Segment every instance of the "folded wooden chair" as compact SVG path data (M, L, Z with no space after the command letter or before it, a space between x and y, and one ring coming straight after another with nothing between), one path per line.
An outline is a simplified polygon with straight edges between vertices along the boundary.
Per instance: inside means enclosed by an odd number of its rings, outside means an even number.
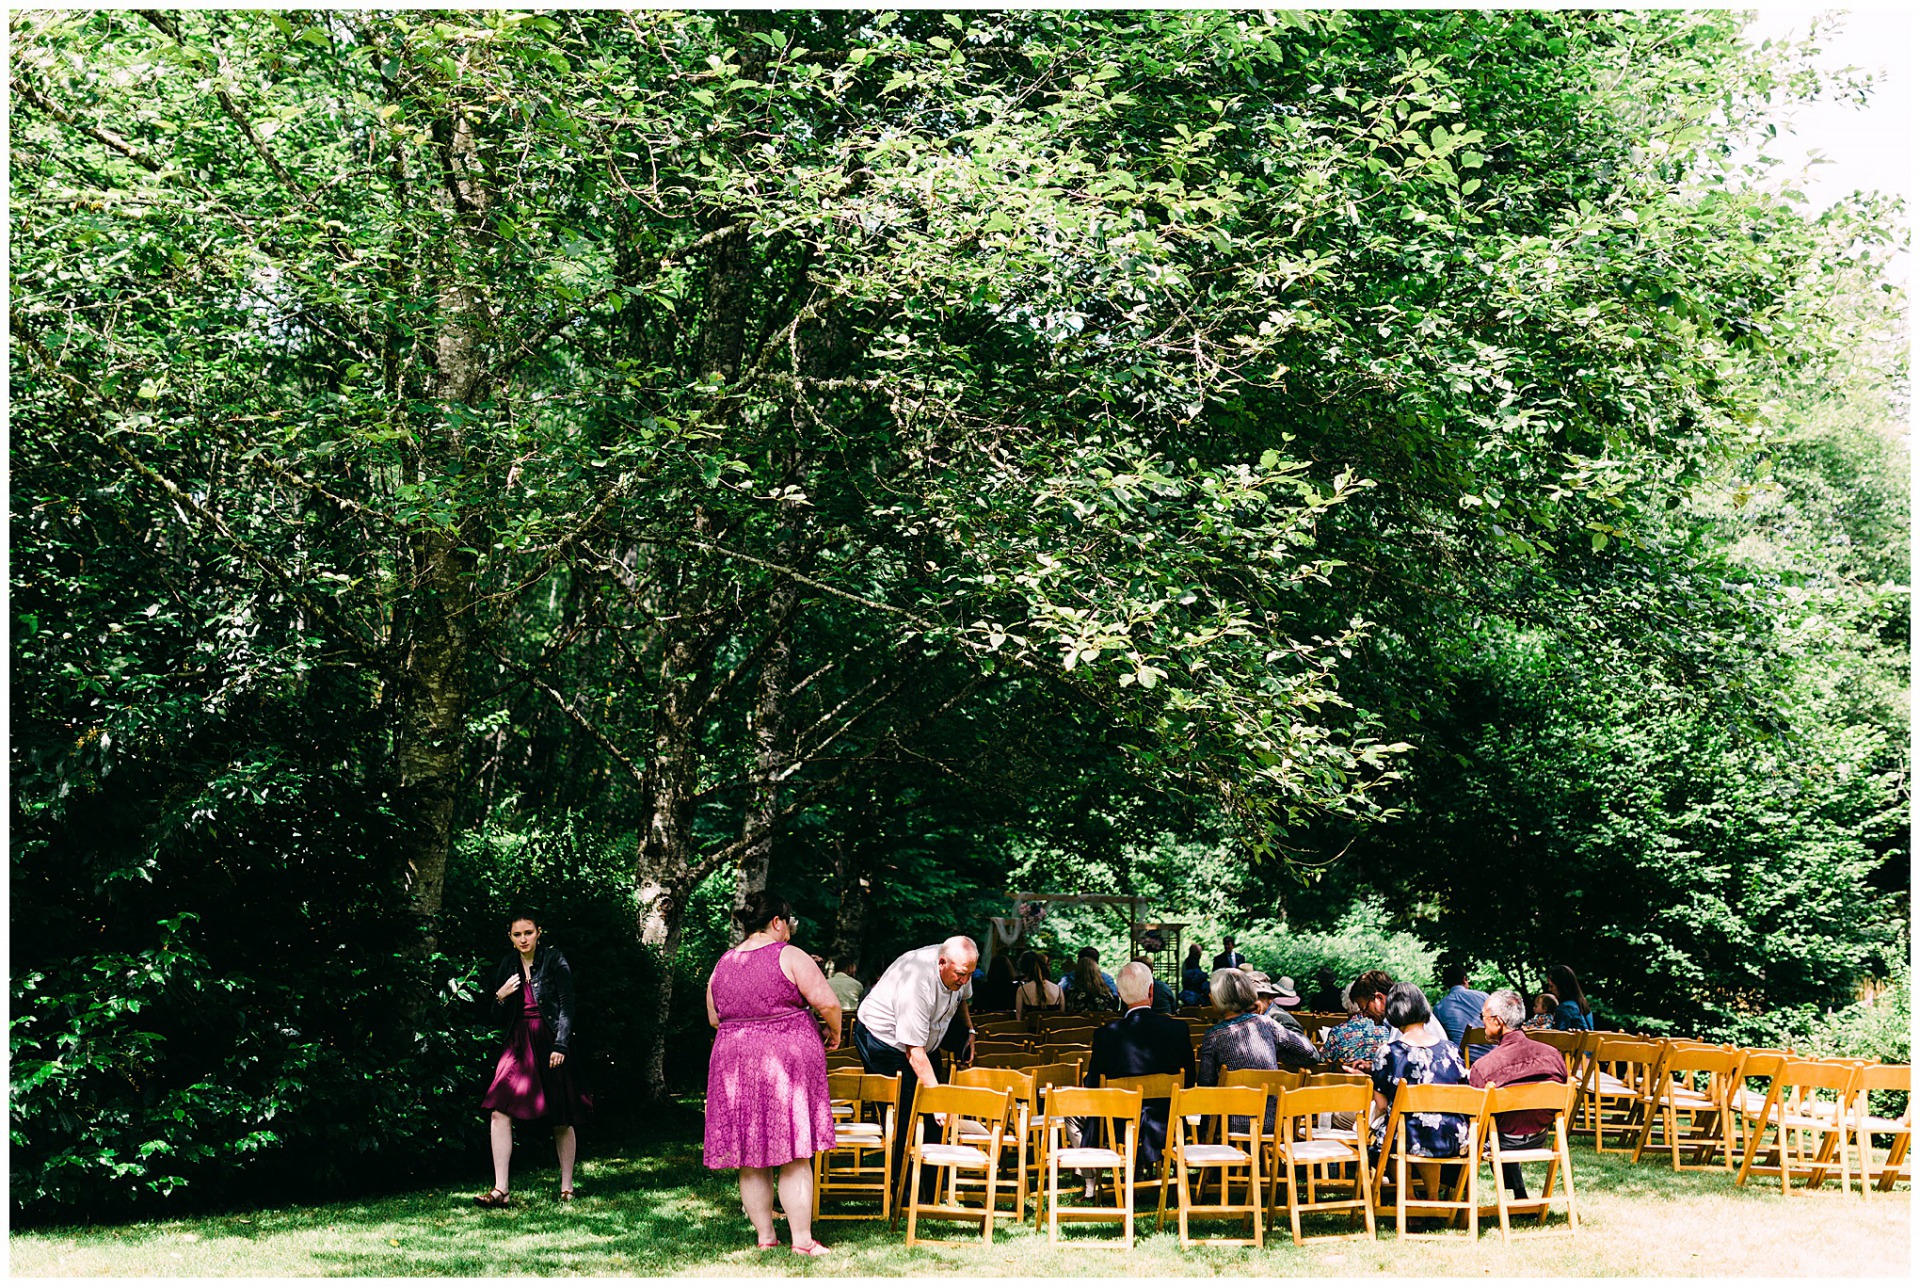
M1294 1244L1375 1236L1374 1189L1369 1158L1368 1123L1372 1097L1371 1085L1346 1084L1298 1087L1278 1090L1272 1144L1275 1160L1268 1202L1269 1213L1277 1213L1279 1188L1284 1184L1286 1208ZM1308 1240L1302 1233L1302 1215L1345 1210L1351 1214L1353 1231ZM1321 1117L1346 1113L1354 1114L1355 1130L1333 1133L1315 1125ZM1346 1189L1345 1198L1320 1198L1317 1189ZM1351 1167L1351 1180L1344 1178Z
M1510 1215L1514 1213L1537 1212L1538 1232L1544 1232L1553 1198L1554 1180L1559 1177L1567 1216L1566 1233L1578 1236L1578 1222L1572 1170L1567 1137L1578 1086L1571 1082L1563 1083L1547 1082L1488 1088L1482 1133L1487 1144L1502 1241L1512 1242ZM1548 1111L1554 1112L1551 1143L1528 1149L1502 1149L1496 1115L1516 1111ZM1537 1196L1522 1200L1512 1198L1502 1178L1504 1164L1522 1164L1546 1162L1546 1172Z
M893 1176L892 1163L900 1090L899 1076L857 1073L829 1072L829 1092L835 1111L835 1142L832 1149L814 1155L813 1221L872 1218L888 1220L892 1213ZM823 1209L826 1203L850 1198L878 1201L878 1212L830 1212Z
M1044 1099L1048 1128L1045 1179L1041 1197L1045 1206L1049 1242L1058 1244L1061 1221L1113 1221L1123 1224L1122 1249L1131 1250L1134 1238L1134 1175L1142 1095L1137 1091L1110 1088L1090 1089L1055 1085L1047 1089ZM1112 1173L1115 1206L1064 1205L1061 1200L1060 1172L1068 1171L1069 1193L1078 1198L1079 1182L1075 1170L1082 1168L1098 1169ZM1091 1135L1078 1146L1067 1145L1064 1127L1070 1117L1089 1122ZM1098 1139L1111 1147L1093 1143Z
M1445 1232L1409 1234L1407 1227L1408 1216L1446 1216L1450 1226L1463 1211L1467 1219L1469 1241L1478 1241L1478 1174L1481 1130L1487 1094L1483 1089L1462 1085L1412 1085L1399 1081L1386 1127L1381 1158L1376 1170L1376 1208L1385 1214L1385 1189L1392 1188L1396 1237L1449 1237ZM1407 1135L1408 1118L1417 1113L1452 1113L1468 1119L1463 1153L1451 1157L1431 1157L1409 1154ZM1411 1198L1411 1169L1415 1166L1421 1171L1423 1198ZM1450 1167L1457 1173L1451 1188L1445 1185L1442 1173Z
M980 1222L984 1244L991 1245L996 1206L997 1182L1009 1098L1004 1091L948 1085L920 1086L914 1097L914 1137L910 1153L910 1180L906 1193L906 1246L933 1241L918 1237L918 1222L922 1215L943 1220ZM981 1206L965 1205L952 1177L961 1172L980 1172L986 1178ZM969 1121L986 1128L985 1148L961 1142L962 1123ZM936 1183L932 1199L921 1200L923 1172L929 1168L941 1173L945 1183ZM926 1138L927 1114L942 1114L939 1141L929 1142Z
M1264 1120L1268 1097L1264 1088L1255 1086L1175 1087L1172 1095L1165 1157L1170 1157L1176 1177L1178 1225L1181 1245L1264 1246L1262 1156L1265 1151ZM1244 1215L1250 1224L1248 1238L1194 1238L1191 1233L1192 1218L1227 1218ZM1219 1202L1204 1205L1204 1174L1217 1171ZM1156 1218L1156 1232L1163 1226L1166 1209L1166 1190L1163 1186ZM1231 1196L1236 1182L1243 1186L1245 1201L1234 1203ZM1229 1129L1232 1117L1246 1119L1240 1132Z
M1863 1193L1869 1191L1869 1179L1874 1190L1891 1193L1897 1180L1906 1179L1911 1186L1911 1168L1908 1160L1911 1138L1912 1105L1911 1096L1911 1065L1872 1064L1862 1069L1856 1081L1852 1117L1859 1154ZM1907 1105L1898 1119L1872 1115L1869 1091L1901 1091L1907 1094ZM1870 1137L1876 1135L1889 1136L1888 1152L1876 1171Z

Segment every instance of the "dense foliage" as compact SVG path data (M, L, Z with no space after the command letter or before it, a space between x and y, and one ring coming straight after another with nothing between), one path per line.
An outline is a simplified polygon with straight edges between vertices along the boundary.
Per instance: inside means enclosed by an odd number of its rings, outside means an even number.
M1146 895L1208 936L1232 927L1295 970L1463 954L1531 985L1552 960L1573 960L1614 1022L1736 1032L1809 1022L1890 963L1905 906L1906 482L1896 437L1905 315L1877 277L1900 213L1865 198L1816 217L1731 159L1784 101L1835 91L1796 47L1748 48L1726 13L72 12L11 17L13 1195L23 1214L352 1182L450 1165L476 1145L490 1038L469 999L512 901L533 900L580 975L586 1062L611 1106L696 1084L705 1060L698 991L736 896L770 883L795 897L816 946L876 963L1002 910L1009 884Z

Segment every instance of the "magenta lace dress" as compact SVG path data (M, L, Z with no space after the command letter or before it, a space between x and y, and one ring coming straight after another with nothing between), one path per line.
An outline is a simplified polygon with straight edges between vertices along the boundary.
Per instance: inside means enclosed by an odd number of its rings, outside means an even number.
M713 1169L776 1167L832 1148L835 1134L827 1080L824 1047L815 1018L795 985L779 968L780 942L745 951L729 951L720 958L711 977L711 992L720 1022L711 1053L705 1119L704 1164Z

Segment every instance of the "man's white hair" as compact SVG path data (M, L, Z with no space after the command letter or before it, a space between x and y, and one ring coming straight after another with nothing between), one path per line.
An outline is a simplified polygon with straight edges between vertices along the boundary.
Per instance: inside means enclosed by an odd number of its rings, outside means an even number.
M957 963L964 960L977 964L979 959L979 948L973 939L963 935L959 935L948 938L940 946L939 958Z
M1130 961L1117 972L1116 981L1122 1003L1130 1008L1148 1000L1152 994L1153 977L1152 970L1147 964L1137 961Z

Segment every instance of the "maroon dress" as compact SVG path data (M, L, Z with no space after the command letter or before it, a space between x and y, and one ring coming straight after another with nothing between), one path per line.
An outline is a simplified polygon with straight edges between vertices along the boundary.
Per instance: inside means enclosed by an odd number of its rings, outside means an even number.
M545 1120L555 1126L577 1125L583 1119L582 1104L566 1062L556 1069L548 1066L553 1040L544 1023L527 972L522 967L521 1008L515 1016L482 1107L524 1121Z
M746 951L734 950L721 955L709 984L720 1023L711 1053L705 1117L704 1162L711 1169L779 1167L834 1147L835 1131L827 1080L824 1045L815 1018L796 985L780 969L781 942Z

